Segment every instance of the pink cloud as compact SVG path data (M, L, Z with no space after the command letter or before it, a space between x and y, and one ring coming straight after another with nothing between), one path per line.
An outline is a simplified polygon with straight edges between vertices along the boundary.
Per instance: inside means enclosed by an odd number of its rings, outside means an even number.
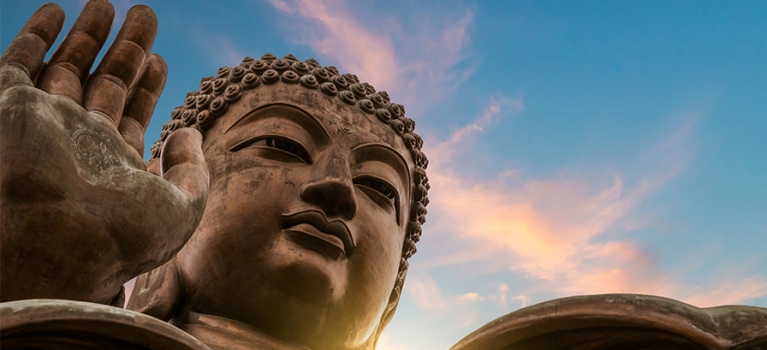
M646 226L649 219L636 214L637 207L682 172L694 155L691 135L696 118L687 118L665 138L650 145L637 156L637 161L647 163L645 175L638 181L631 181L612 168L584 178L564 177L523 179L519 169L507 169L488 181L479 181L468 176L454 159L456 153L470 147L471 141L504 117L524 111L523 100L494 95L475 121L464 126L440 142L431 142L425 151L430 157L431 199L428 244L439 244L443 253L413 265L405 292L419 308L441 315L456 313L459 326L476 317L476 305L492 301L504 306L511 299L526 307L534 298L534 291L499 289L496 294L467 293L445 296L434 279L428 278L428 270L439 266L478 263L486 273L504 270L523 275L534 285L542 285L560 295L620 292L666 295L698 304L736 302L766 294L763 279L755 279L739 290L736 283L725 283L719 288L703 292L691 291L658 267L650 252L621 234ZM440 16L423 15L411 24L401 15L393 19L384 14L364 15L350 12L345 1L313 0L269 0L271 5L290 19L290 29L298 31L299 43L310 47L321 57L373 84L380 90L388 90L394 99L405 104L411 117L449 96L472 74L472 68L456 68L468 55L470 40L469 33L474 17L470 11L460 10Z
M636 207L680 172L690 157L685 148L691 128L690 123L684 123L668 137L649 149L661 165L656 169L648 169L648 174L635 184L628 186L620 174L610 169L611 177L597 176L598 179L611 178L611 182L596 182L589 178L521 179L517 171L503 172L490 181L477 181L462 174L452 158L457 149L466 147L474 137L505 115L524 110L521 102L515 103L510 99L496 96L490 99L487 106L475 122L459 129L444 141L424 150L434 160L428 172L432 184L430 214L437 217L427 226L431 235L438 235L446 255L432 257L424 264L430 268L475 262L490 266L504 266L507 270L525 275L532 284L544 283L560 295L624 292L666 295L677 295L681 291L656 265L650 254L634 242L606 233L625 232L636 227L642 220L633 216ZM525 305L530 298L518 298Z
M360 75L362 79L366 79L375 85L385 89L393 89L396 85L399 68L395 60L395 51L391 39L384 35L376 35L367 28L351 14L347 12L339 2L316 0L300 0L288 2L276 0L269 2L277 9L288 14L296 14L314 23L313 30L303 33L306 37L306 43L319 54L339 63L343 68Z
M452 160L454 153L461 145L465 145L474 136L482 132L487 127L495 123L505 115L518 113L524 110L524 105L522 99L512 99L502 95L490 96L488 103L478 118L473 122L460 128L451 135L447 140L437 143L433 146L427 146L427 151L429 156L432 169Z
M437 286L436 281L432 279L425 279L411 278L408 282L407 292L415 302L418 307L428 310L437 310L444 309L447 305L445 302L441 292Z
M269 0L269 3L276 9L283 12L290 14L294 13L293 8L290 7L285 1L281 0Z
M360 15L349 12L345 1L309 0L270 0L270 4L276 9L291 18L291 28L299 31L300 43L308 46L324 59L328 59L344 71L348 71L358 75L361 80L371 82L377 89L389 91L394 99L403 103L411 110L421 111L444 98L472 73L470 69L456 70L455 66L464 59L469 40L468 29L473 19L473 13L462 11L452 14L442 14L438 20L421 16L412 24L407 25L384 14L371 14L371 19L363 20Z

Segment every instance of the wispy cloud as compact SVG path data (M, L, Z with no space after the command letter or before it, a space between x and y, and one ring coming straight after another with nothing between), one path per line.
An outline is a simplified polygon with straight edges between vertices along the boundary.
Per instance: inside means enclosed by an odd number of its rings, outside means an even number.
M204 30L201 28L195 28L188 34L195 39L192 41L201 47L200 52L204 53L204 57L209 65L216 68L223 66L232 66L240 63L243 58L247 56L246 51L234 44L231 39L225 35L211 31ZM215 50L211 50L210 47L215 47Z
M751 299L761 297L767 295L767 276L759 275L743 279L720 281L717 286L703 291L696 291L697 293L685 299L685 302L701 307L710 307L714 306L738 304Z
M411 299L419 309L426 311L432 319L446 321L451 329L459 329L470 325L476 322L481 314L478 305L486 302L496 300L496 296L485 297L476 292L471 292L444 297L435 279L430 278L410 278L405 292Z
M433 146L427 146L427 151L430 159L431 169L438 168L451 161L455 153L461 146L465 146L470 139L480 133L486 128L496 123L503 117L509 115L518 113L524 110L523 100L521 98L517 99L512 99L500 94L498 94L490 97L480 116L473 122L460 128L451 135L447 140L440 142Z
M444 308L448 305L445 302L441 292L437 286L435 280L431 279L423 279L411 278L408 282L408 286L407 291L414 300L417 306L423 309L430 310L439 310Z
M338 64L341 69L358 75L362 80L370 82L380 90L388 90L396 100L401 101L411 110L423 110L444 98L471 74L471 69L457 69L456 65L464 59L469 42L468 29L474 18L473 13L467 10L459 10L454 13L441 13L439 18L430 18L427 13L410 23L405 23L386 14L369 14L372 18L363 22L360 15L349 12L347 4L343 1L311 0L269 0L270 5L290 18L293 25L298 18L300 23L291 27L299 31L300 43L309 46L322 58Z
M642 293L685 297L681 289L660 270L650 252L621 234L641 227L643 220L634 214L638 206L680 173L691 159L690 138L695 121L686 119L666 137L636 157L653 157L654 168L645 169L647 173L637 181L629 182L618 171L608 170L608 182L565 177L550 179L533 178L521 181L514 169L499 174L488 182L468 178L452 161L456 149L463 148L502 116L524 110L522 103L500 96L493 96L475 121L457 130L445 140L426 150L434 161L429 173L432 184L430 214L433 219L429 227L430 233L440 235L442 255L432 257L424 264L430 268L476 262L489 266L504 266L507 270L524 276L532 284L545 284L558 295L590 294L615 292ZM525 306L531 300L527 297L520 295L513 298ZM755 280L752 290L758 291L764 287ZM506 296L498 294L497 301L506 303ZM732 295L729 289L719 294ZM702 301L705 296L689 300Z
M305 43L321 56L327 57L340 64L344 69L354 72L375 85L385 88L393 88L397 85L399 67L395 59L395 49L390 36L373 33L370 29L365 27L355 16L347 12L343 3L337 1L305 0L291 1L292 5L280 0L273 0L269 2L277 9L289 15L297 15L302 18L311 21L306 28L312 28L301 33Z
M681 173L694 157L696 146L694 135L696 117L680 116L680 123L663 137L636 152L637 163L645 164L644 174L632 181L615 169L608 169L597 176L580 178L563 176L549 179L535 178L523 179L518 170L512 169L499 173L489 181L473 179L464 172L454 158L457 151L471 147L471 142L504 116L525 110L522 102L494 95L476 119L425 151L434 159L429 170L432 185L429 232L437 237L431 242L439 242L441 254L429 257L423 265L425 270L443 266L474 265L490 274L504 270L525 277L527 283L512 292L526 294L512 297L522 307L532 302L524 291L532 293L543 288L557 296L610 293L636 293L660 295L678 299L700 307L737 303L767 295L767 279L763 275L717 277L713 283L697 286L675 279L675 271L663 271L656 262L653 253L635 241L628 238L626 234L650 224L652 219L640 215L637 210L641 205ZM508 301L508 285L501 283L497 295L471 295L474 301L497 301L501 307ZM435 283L429 291L443 300L469 297L443 295Z
M456 159L458 153L470 153L471 144L505 117L525 111L523 99L496 94L491 97L476 119L426 147L431 163L429 174L432 185L428 231L433 238L428 244L439 244L440 255L431 256L412 269L405 292L415 305L433 315L452 318L457 328L477 320L478 306L493 303L501 308L526 306L536 301L536 291L546 289L556 296L618 292L656 294L676 298L701 306L741 301L767 294L767 281L762 276L717 281L717 288L689 287L674 278L674 271L664 271L658 265L651 250L629 237L628 233L652 224L652 218L641 215L639 208L683 172L695 155L695 115L678 117L679 122L663 137L652 140L635 153L637 169L595 168L586 176L524 177L521 169L507 169L486 180L474 179L464 171ZM297 43L308 46L324 61L329 61L371 83L408 107L408 111L423 111L449 96L473 73L473 67L465 62L470 55L470 30L475 17L471 10L461 9L435 16L425 15L409 22L407 15L353 13L346 1L312 0L269 0L270 5L287 18L291 37L298 37ZM524 278L528 282L522 288L498 281L490 292L471 291L453 295L441 291L439 282L428 276L430 268L474 264L487 273L505 271Z

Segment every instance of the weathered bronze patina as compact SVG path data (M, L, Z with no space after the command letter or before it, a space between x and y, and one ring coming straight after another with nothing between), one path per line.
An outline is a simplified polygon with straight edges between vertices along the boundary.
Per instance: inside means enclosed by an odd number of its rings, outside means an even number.
M414 122L405 117L401 106L390 102L386 93L378 92L352 75L339 75L333 67L322 68L312 60L301 62L289 55L279 60L266 53L261 60L246 58L238 67L220 69L217 77L204 78L199 91L188 95L186 104L174 111L174 119L164 128L163 139L185 125L204 131L203 151L211 174L210 194L203 219L192 238L170 263L138 279L129 308L166 319L208 343L215 344L226 330L199 323L210 316L223 317L308 347L334 349L371 347L396 308L407 265L406 259L414 252L414 241L419 239L428 184L423 171L426 162L420 151L421 139L413 132Z
M340 74L334 66L322 67L314 60L299 61L290 55L280 59L266 53L260 60L246 58L238 67L220 69L216 77L204 78L198 92L190 93L164 128L146 172L140 158L143 133L165 79L165 65L157 55L147 55L157 26L150 8L132 8L117 39L93 75L74 73L87 71L107 35L113 10L107 2L89 2L70 34L41 72L42 59L61 26L63 15L56 5L46 5L36 12L3 57L3 136L3 282L2 299L57 298L121 305L120 286L135 275L151 271L139 277L129 307L170 322L213 347L304 347L319 349L370 349L395 311L408 266L406 261L415 251L426 212L428 183L424 172L427 162L420 150L422 143L403 107L352 74ZM4 330L4 342L36 335L17 331L25 326L18 318ZM37 316L27 307L29 327L38 329L51 319ZM59 206L66 206L68 221L58 218ZM28 167L28 172L19 172L17 163ZM198 223L191 240L181 249Z
M723 306L701 309L675 300L654 296L627 294L608 294L602 295L579 296L553 300L521 309L496 319L468 335L450 350L513 350L536 349L559 350L607 350L614 349L637 350L644 349L703 350L746 350L767 349L767 309L743 306Z
M90 68L108 35L114 11L110 3L96 1L88 3L65 40L44 66L43 59L63 25L64 14L57 5L47 4L38 9L0 58L0 190L1 236L0 301L36 298L58 298L102 303L119 302L122 285L135 276L169 260L186 242L202 215L207 195L208 174L200 148L201 134L191 129L182 130L169 139L162 159L163 167L161 177L146 172L142 157L144 132L165 82L167 70L164 60L158 55L149 54L157 27L153 11L144 5L132 8L114 43L93 73L89 75Z
M68 35L47 63L43 59L63 26L63 11L51 3L37 10L0 59L0 250L0 348L97 349L371 349L396 310L408 267L407 259L414 253L426 215L428 184L421 141L403 107L355 76L309 59L302 62L293 56L246 58L236 67L222 67L215 76L203 78L199 87L173 112L146 165L142 162L144 134L168 73L163 59L149 52L158 26L152 10L142 5L131 9L116 39L92 75L88 73L110 31L114 10L107 1L89 1ZM701 310L673 300L633 295L610 295L564 299L541 304L502 317L466 337L453 349L650 349L742 349L767 347L767 309L734 307ZM122 285L137 275L137 283L125 310Z

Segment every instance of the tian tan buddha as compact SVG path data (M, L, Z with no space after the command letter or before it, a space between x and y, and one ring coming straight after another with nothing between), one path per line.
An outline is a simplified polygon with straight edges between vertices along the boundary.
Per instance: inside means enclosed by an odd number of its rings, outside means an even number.
M428 164L413 120L405 116L405 108L354 75L309 59L265 54L258 59L246 57L237 67L223 67L200 83L174 111L151 150L151 159L144 164L144 134L168 73L162 57L150 53L158 25L153 11L145 6L133 7L99 65L91 69L109 34L115 9L106 1L91 0L47 63L43 60L63 27L64 13L56 4L46 4L35 12L0 58L0 201L2 234L0 244L0 348L16 349L374 349L381 332L394 315L426 213L428 182L425 171ZM452 349L767 349L767 309L733 306L702 309L661 297L616 294L565 298L525 308L502 317L466 336ZM132 295L126 305L123 285L138 275Z

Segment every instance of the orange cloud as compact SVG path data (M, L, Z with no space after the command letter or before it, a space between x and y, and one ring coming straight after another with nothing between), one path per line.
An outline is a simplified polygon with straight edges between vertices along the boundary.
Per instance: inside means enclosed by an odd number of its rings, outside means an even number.
M596 182L590 179L565 178L520 180L519 172L512 170L501 173L489 181L477 181L456 170L462 168L452 160L457 150L465 150L474 138L502 117L523 110L522 103L494 95L476 121L458 130L445 140L425 150L432 160L429 175L432 186L428 235L435 236L428 244L439 244L443 255L432 257L421 266L426 270L439 266L481 263L491 270L498 265L527 277L531 286L537 283L562 296L586 294L619 293L654 294L678 299L700 307L742 302L767 295L767 277L759 275L742 278L731 276L713 281L714 288L688 286L672 277L673 272L662 272L650 254L635 242L622 238L620 234L641 227L643 221L634 217L637 206L680 173L692 157L690 135L695 123L688 117L665 138L639 156L651 159L656 168L647 169L647 175L630 188L618 173L612 176L612 182ZM476 300L505 300L505 290L503 295L476 295ZM513 298L525 306L531 301L528 296L520 295Z
M473 137L498 120L502 115L523 110L522 103L509 103L507 98L493 97L477 121L457 131L446 140L426 150L433 161L428 173L432 184L430 211L438 219L429 223L429 234L444 236L436 240L452 246L443 248L452 254L433 258L425 264L431 267L480 261L492 265L504 264L509 270L523 274L531 280L546 281L560 295L624 292L672 295L680 290L658 269L651 257L637 244L615 236L605 237L611 231L625 232L627 228L621 223L632 216L633 210L646 198L679 173L686 162L685 153L664 152L675 157L662 164L672 164L661 169L654 169L635 186L628 189L620 175L613 175L611 183L593 183L586 179L559 178L509 182L506 172L489 181L478 181L465 177L455 170L461 168L451 162L455 150L466 147ZM684 124L658 146L659 150L683 148L690 126ZM519 176L512 173L512 177L517 181ZM525 304L529 299L519 299Z

